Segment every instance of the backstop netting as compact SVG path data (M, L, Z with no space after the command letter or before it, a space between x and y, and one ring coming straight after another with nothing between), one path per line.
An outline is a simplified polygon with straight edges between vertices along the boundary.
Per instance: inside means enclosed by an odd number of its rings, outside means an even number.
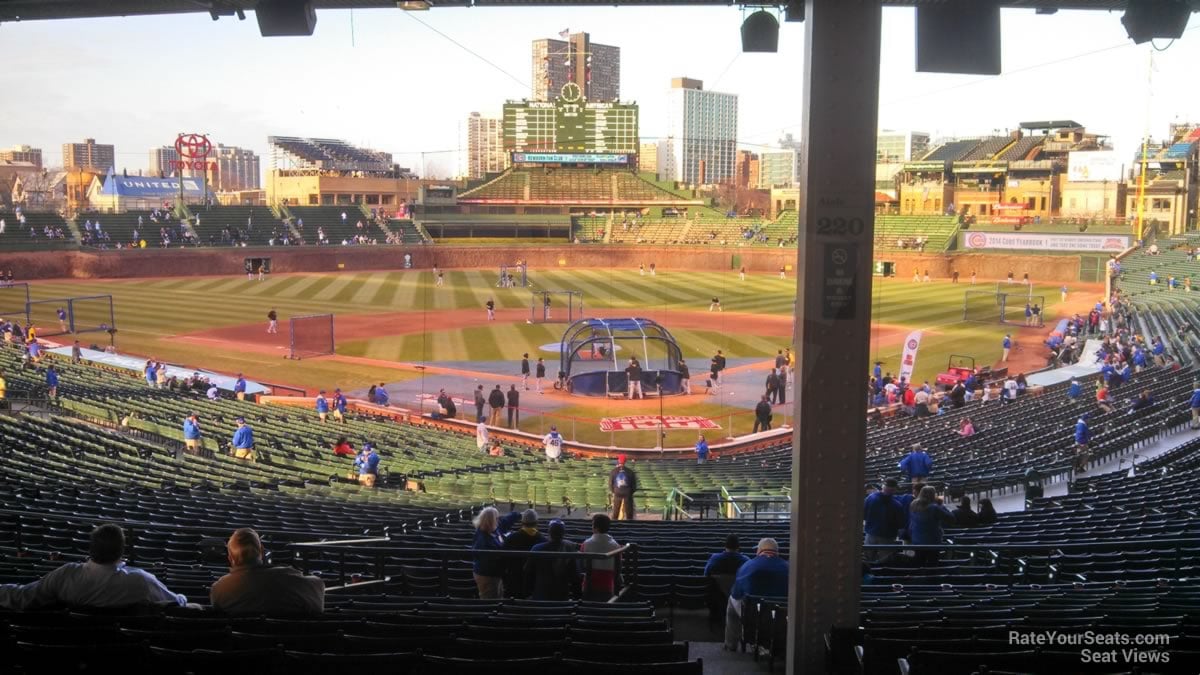
M14 320L19 319L24 323L28 323L27 309L30 298L29 284L23 283L6 283L0 284L0 319Z
M334 325L334 314L321 314L292 317L290 321L290 358L297 359L333 354L335 350Z
M536 290L531 292L531 314L528 323L572 323L583 318L583 293L579 291L561 290Z

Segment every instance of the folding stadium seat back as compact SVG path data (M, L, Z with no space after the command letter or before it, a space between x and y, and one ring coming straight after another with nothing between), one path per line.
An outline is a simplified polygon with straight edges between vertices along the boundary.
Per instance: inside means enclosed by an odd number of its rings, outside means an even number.
M695 661L647 663L621 663L619 671L623 675L703 675L703 663L701 659ZM563 663L564 670L575 675L602 675L614 672L612 663L583 661L572 659L565 659Z
M687 661L689 652L688 642L678 642L667 644L590 643L572 640L563 651L563 655L568 659L597 662L644 663Z

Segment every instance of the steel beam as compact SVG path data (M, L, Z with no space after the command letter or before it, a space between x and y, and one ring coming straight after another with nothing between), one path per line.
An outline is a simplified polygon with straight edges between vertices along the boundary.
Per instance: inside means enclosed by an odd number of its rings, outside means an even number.
M796 350L797 357L790 563L788 674L817 673L824 669L824 635L833 627L854 627L859 618L865 427L864 397L870 339L875 150L877 130L882 8L878 0L807 0L803 92L801 195L797 275Z

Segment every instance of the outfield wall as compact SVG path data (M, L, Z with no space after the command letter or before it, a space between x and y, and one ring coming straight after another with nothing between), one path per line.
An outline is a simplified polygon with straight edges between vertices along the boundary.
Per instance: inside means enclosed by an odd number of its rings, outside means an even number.
M403 269L405 253L411 254L413 268L428 268L435 264L443 268L496 269L500 263L527 259L532 271L550 268L601 268L636 269L638 265L655 263L660 270L681 269L712 271L733 270L734 256L753 274L775 274L781 266L795 266L795 249L650 246L561 245L540 246L489 246L449 245L354 247L213 248L123 251L28 252L0 254L0 270L12 269L17 280L60 278L116 278L242 274L245 257L271 257L273 272L325 272ZM1035 282L1076 282L1079 278L1079 256L960 253L950 254L882 252L875 257L897 263L897 277L911 277L914 267L936 278L946 278L956 268L964 282L974 270L981 279L999 279L1011 271L1019 279L1027 272Z

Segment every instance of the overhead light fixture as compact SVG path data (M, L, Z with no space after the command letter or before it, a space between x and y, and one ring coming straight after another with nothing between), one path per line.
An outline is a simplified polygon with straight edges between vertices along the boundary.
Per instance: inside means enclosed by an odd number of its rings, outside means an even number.
M1181 0L1139 0L1139 2L1130 2L1121 20L1126 29L1128 35L1135 43L1140 44L1157 38L1170 39L1177 39L1181 37L1187 26L1191 11L1190 6Z
M1058 12L1058 7L1039 7L1035 9L1035 14L1040 15L1052 15Z
M773 14L765 9L760 9L746 17L741 27L742 46L743 52L773 53L778 51L779 23Z
M398 8L407 11L428 11L432 6L432 2L429 0L398 0L396 4Z
M317 19L312 0L259 0L255 7L256 16L263 37L281 36L312 36Z
M805 20L806 4L806 0L789 0L785 6L784 11L784 17L786 22L802 22Z

